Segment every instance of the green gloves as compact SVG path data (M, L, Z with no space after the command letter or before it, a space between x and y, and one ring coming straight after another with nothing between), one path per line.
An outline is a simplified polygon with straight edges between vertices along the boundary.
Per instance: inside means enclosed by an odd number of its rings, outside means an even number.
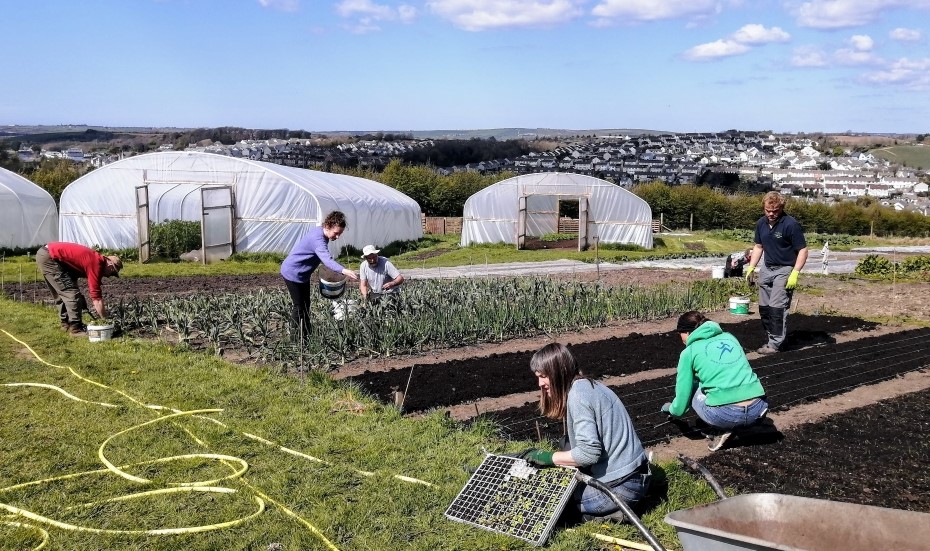
M528 463L538 466L554 466L553 457L554 452L547 451L531 448L522 453L521 454L521 458L525 459Z
M787 280L785 287L786 290L793 290L797 286L799 271L795 269L793 269L790 274Z
M755 285L758 275L754 266L747 266L746 271L744 276L747 284L751 285Z

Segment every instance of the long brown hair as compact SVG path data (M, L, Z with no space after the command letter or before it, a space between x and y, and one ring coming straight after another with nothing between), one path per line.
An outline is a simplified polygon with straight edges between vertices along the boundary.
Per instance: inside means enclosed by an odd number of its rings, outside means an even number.
M540 391L540 404L539 408L542 415L552 419L563 419L566 415L567 399L572 383L578 378L587 378L579 369L575 359L569 350L563 345L559 343L550 343L536 352L531 359L530 366L533 372L548 378L551 396L547 396L545 392Z

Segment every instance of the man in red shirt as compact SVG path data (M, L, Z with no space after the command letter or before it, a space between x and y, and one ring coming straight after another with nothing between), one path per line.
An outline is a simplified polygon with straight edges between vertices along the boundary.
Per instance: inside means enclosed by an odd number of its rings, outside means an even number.
M82 320L82 312L87 303L77 284L77 279L82 277L87 278L89 292L94 309L99 317L106 318L106 312L101 289L102 277L118 277L123 264L118 256L104 256L89 248L79 244L63 242L52 242L39 249L36 255L36 261L58 306L62 329L68 331L71 336L86 336L86 328Z

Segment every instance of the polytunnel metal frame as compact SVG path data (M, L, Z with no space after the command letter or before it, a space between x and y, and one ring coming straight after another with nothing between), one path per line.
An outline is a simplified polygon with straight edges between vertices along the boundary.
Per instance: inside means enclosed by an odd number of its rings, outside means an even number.
M235 225L236 221L235 202L235 185L237 181L237 174L231 173L232 179L231 183L184 180L158 180L148 178L148 170L143 170L143 186L136 186L137 244L140 264L148 262L151 257L151 251L149 185L195 186L186 192L185 197L199 191L200 203L201 261L205 264L223 260L235 253ZM159 194L158 202L168 193Z
M579 206L578 233L578 251L588 250L589 245L590 225L595 223L589 216L589 195L553 193L530 193L521 195L518 199L517 233L516 246L517 250L525 249L525 242L527 227L527 217L534 219L533 215L542 215L553 214L555 218L555 230L558 231L559 211L559 203L563 201L577 201ZM528 203L528 197L557 197L555 210L529 210Z

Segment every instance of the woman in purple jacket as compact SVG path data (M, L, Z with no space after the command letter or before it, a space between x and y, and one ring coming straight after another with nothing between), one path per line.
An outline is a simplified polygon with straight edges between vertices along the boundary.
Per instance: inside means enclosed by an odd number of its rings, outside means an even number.
M333 211L324 218L322 226L315 227L297 243L283 262L280 270L293 303L292 318L297 331L306 333L309 329L309 310L310 300L314 289L310 282L311 274L321 263L332 271L342 274L352 281L358 281L357 274L334 260L328 249L328 243L339 238L347 226L345 215L339 211Z

